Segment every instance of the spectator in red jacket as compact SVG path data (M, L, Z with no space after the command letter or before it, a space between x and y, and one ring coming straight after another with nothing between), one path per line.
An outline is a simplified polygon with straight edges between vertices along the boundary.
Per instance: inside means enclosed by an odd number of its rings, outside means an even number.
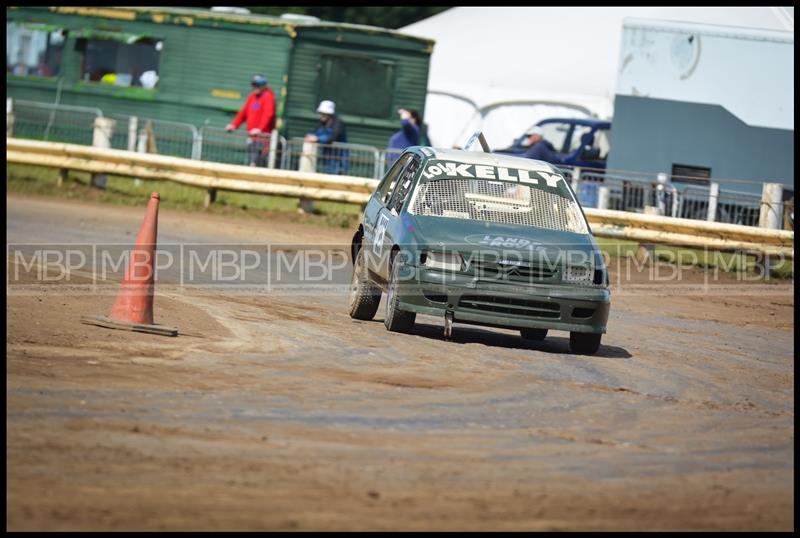
M267 78L262 75L254 75L251 84L254 90L248 97L243 107L231 122L226 127L226 131L235 131L246 119L246 126L249 134L248 143L250 150L250 166L265 166L264 160L269 150L270 134L275 125L275 99L273 91L267 85Z

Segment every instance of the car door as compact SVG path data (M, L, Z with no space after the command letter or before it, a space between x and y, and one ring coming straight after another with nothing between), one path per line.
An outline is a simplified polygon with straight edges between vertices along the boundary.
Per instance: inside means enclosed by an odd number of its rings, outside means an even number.
M405 167L411 159L412 153L404 153L395 162L385 176L368 202L364 212L362 245L365 249L365 264L370 271L377 272L380 264L375 258L381 256L383 249L383 239L388 216L380 217L381 211L385 207L394 191L395 186ZM376 236L379 240L376 244Z
M419 156L410 154L410 158L404 167L387 202L379 210L374 239L373 252L377 257L379 263L376 273L384 279L388 279L390 270L389 256L392 246L397 244L401 241L402 225L400 216L404 206L411 194L421 161Z

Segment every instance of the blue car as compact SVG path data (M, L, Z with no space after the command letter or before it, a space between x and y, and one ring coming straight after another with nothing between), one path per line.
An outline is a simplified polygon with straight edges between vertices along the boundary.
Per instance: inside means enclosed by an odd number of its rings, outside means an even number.
M535 125L544 130L544 139L553 145L558 156L557 162L551 164L592 168L605 170L607 158L610 147L609 143L611 122L596 119L562 118L549 118L541 121ZM528 136L529 128L507 148L493 151L497 153L522 157L529 148Z

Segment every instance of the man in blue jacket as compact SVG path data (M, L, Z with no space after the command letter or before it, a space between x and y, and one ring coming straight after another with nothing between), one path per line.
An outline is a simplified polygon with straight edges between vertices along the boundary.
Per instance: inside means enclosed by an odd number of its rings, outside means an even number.
M528 134L528 139L530 143L529 148L523 156L527 158L541 160L550 163L558 163L559 158L555 149L551 143L544 139L542 129L536 125Z
M322 149L320 158L321 172L331 174L345 174L349 166L349 150L330 146L335 142L347 143L346 124L335 114L335 102L328 100L323 100L318 106L317 111L320 115L320 124L314 133L306 134L305 142L313 142L326 145Z

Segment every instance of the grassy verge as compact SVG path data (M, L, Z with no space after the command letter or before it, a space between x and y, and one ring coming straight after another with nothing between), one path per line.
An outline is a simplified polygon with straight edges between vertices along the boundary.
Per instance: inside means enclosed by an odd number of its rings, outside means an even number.
M746 255L742 253L724 252L709 250L683 248L666 245L655 245L653 253L657 260L671 264L685 266L692 266L707 270L720 270L726 272L745 272L751 276L764 275L763 261L759 260L753 255ZM635 257L639 248L639 242L597 237L596 240L601 250L610 257ZM793 278L793 263L790 258L776 261L772 268L769 278L788 279Z
M153 190L160 192L162 207L219 214L308 223L345 228L355 228L362 210L356 205L332 202L315 202L315 214L298 213L298 199L272 196L225 192L218 192L216 202L208 209L203 208L205 193L204 189L163 181L143 180L137 184L129 178L109 176L105 191L90 187L90 173L70 172L67 182L61 187L57 186L58 174L56 169L29 165L9 164L7 168L7 191L134 206L144 206ZM711 270L716 268L727 272L746 271L753 276L761 273L755 257L731 253L657 245L654 251L656 257L661 261L674 264L695 266ZM597 237L597 242L603 252L612 257L634 257L640 245L636 242ZM772 278L793 278L793 260L784 260L773 268Z
M286 221L303 222L342 228L355 228L361 213L358 205L333 202L314 202L314 214L298 213L299 199L264 195L228 192L218 192L215 202L207 209L203 207L205 190L200 188L177 184L167 181L142 180L137 182L125 177L109 176L105 190L90 187L90 173L70 171L67 180L61 188L57 187L58 175L57 169L21 164L7 164L7 192L50 196L132 206L142 206L146 204L152 191L158 191L161 199L160 205L166 208L250 217L278 219Z

